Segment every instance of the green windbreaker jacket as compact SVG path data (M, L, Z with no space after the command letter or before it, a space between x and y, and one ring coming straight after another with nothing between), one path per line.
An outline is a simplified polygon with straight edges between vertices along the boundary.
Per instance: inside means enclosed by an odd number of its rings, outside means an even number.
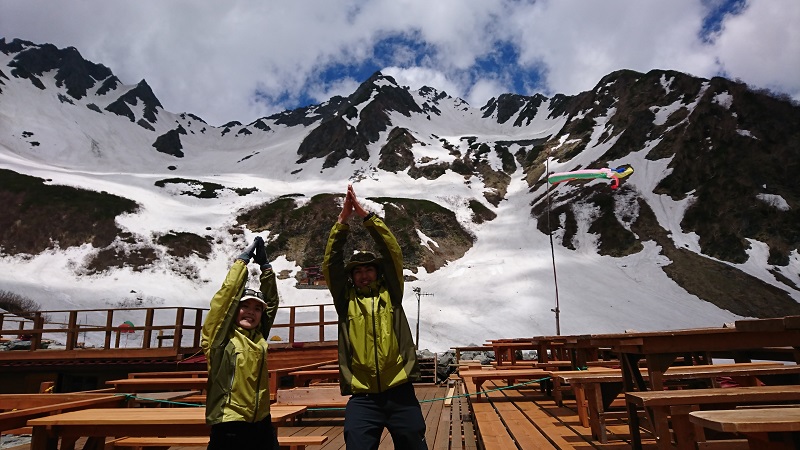
M409 381L417 381L420 374L412 334L402 305L403 289L403 264L401 251L395 237L379 217L371 214L364 219L364 225L372 237L383 259L378 281L358 291L350 281L349 276L345 271L344 248L349 232L349 225L336 222L331 230L327 244L323 264L323 274L334 301L338 316L338 357L340 372L340 388L343 395L358 393L378 393Z
M237 325L238 305L244 290L248 274L245 262L237 259L230 269L220 289L212 299L210 311L203 323L201 345L208 362L209 379L206 406L206 422L211 425L223 422L239 421L254 422L262 420L269 414L270 395L267 363L268 333L274 321L279 302L275 273L270 269L262 271L260 278L260 289L267 304L261 319L260 326L252 330L245 330Z

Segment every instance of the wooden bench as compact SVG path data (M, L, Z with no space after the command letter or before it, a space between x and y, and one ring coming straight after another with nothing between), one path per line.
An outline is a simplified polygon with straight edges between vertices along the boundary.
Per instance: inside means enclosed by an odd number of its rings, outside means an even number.
M279 387L281 378L288 375L292 372L308 370L315 370L322 366L335 364L339 360L327 360L325 361L318 361L310 364L298 365L269 369L270 391L272 394L276 394ZM270 354L270 364L272 364L272 359L274 355Z
M345 408L350 397L341 395L339 386L321 386L319 387L305 387L277 390L275 405L288 405L305 406L309 408Z
M513 370L476 370L460 371L460 374L465 381L465 383L470 382L474 383L474 392L479 393L484 382L488 380L506 380L508 385L512 385L518 380L542 380L541 384L545 384L549 386L545 381L549 381L552 374L551 372L537 369L515 369ZM548 387L548 395L550 394Z
M339 375L339 368L334 369L323 369L301 370L291 372L287 375L294 376L294 387L308 386L312 380L334 380L338 381Z
M750 449L784 449L788 450L797 449L800 445L800 406L790 408L772 408L756 409L752 408L731 410L707 411L699 411L690 413L689 421L694 424L717 431L740 434L747 437L747 444Z
M128 374L128 378L207 378L208 373L205 369L200 371L169 371L147 372L132 372Z
M694 389L666 391L626 392L627 402L647 409L652 419L659 447L663 449L671 448L672 432L678 449L694 449L696 442L706 441L701 429L696 429L689 423L689 414L703 405L717 405L717 407L753 404L774 404L792 402L800 402L800 386L770 386Z
M204 436L188 436L186 437L129 437L119 439L113 442L114 448L122 448L138 450L155 447L167 448L173 446L206 448L210 437ZM282 450L304 450L307 446L318 445L322 445L328 440L328 436L323 435L321 436L279 436L278 441Z
M581 424L592 428L592 435L602 443L606 443L605 419L625 419L631 412L609 410L610 406L620 406L616 400L622 392L623 377L620 370L608 369L606 370L572 371L554 372L553 377L560 390L566 382L572 387L576 400ZM800 365L784 365L780 363L762 362L760 363L745 363L712 365L678 366L669 368L663 375L664 380L670 382L690 380L712 380L710 384L716 386L714 379L721 376L729 376L736 379L741 385L755 385L759 377L766 379L773 376L796 376L800 371ZM650 379L646 369L641 372L644 380Z

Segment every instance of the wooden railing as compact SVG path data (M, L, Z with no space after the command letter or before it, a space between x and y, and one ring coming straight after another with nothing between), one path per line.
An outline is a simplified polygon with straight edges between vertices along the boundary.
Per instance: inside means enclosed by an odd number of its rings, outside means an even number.
M31 341L30 350L34 351L43 347L43 342L57 342L69 350L91 347L109 350L121 347L145 349L163 346L164 341L172 340L172 347L183 353L200 350L201 329L207 308L175 307L138 308L36 311L25 318L6 312L0 312L0 339L7 341L21 339ZM271 343L322 342L336 339L336 321L335 311L332 304L280 306L273 328ZM132 344L127 333L135 334ZM135 324L126 324L122 321L128 321ZM274 336L278 336L280 340L276 341Z

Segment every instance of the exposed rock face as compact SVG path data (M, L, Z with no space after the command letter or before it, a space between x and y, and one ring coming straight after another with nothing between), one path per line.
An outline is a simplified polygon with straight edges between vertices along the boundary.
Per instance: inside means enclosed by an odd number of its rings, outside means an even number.
M183 147L180 138L180 134L186 134L185 132L181 133L179 129L175 129L169 131L163 135L159 136L153 144L152 146L159 152L182 158L184 154L182 151Z
M388 112L397 112L407 116L412 112L423 113L407 90L398 86L393 78L384 76L377 71L370 79L365 82L350 96L344 101L340 103L334 116L325 119L302 141L297 151L300 156L298 163L303 163L312 158L326 158L323 167L333 167L346 157L364 160L370 159L366 146L378 141L380 134L388 129L391 124ZM359 123L354 127L350 122L357 118ZM364 104L360 113L357 113L356 107Z
M108 106L105 110L127 117L133 122L135 118L133 111L127 105L136 106L139 101L143 101L144 109L143 117L151 123L156 123L157 108L164 108L156 97L149 86L143 79L138 83L136 87L130 90Z
M6 45L4 37L0 42L0 50L7 54L12 53L18 53L9 64L12 69L12 75L27 78L40 89L45 89L39 78L46 72L56 70L55 78L57 87L65 87L67 94L77 99L86 96L87 90L95 86L96 82L107 78L112 75L111 70L100 64L95 64L85 60L74 47L59 49L50 43L39 46L27 41L16 39Z

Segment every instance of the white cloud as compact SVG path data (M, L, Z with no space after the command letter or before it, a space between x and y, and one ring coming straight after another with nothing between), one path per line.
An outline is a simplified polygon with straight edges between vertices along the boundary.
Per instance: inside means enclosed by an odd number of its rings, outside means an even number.
M476 81L471 88L466 100L471 105L477 108L484 106L491 98L500 96L499 95L508 91L504 85L495 80L489 79L481 79Z
M450 96L459 97L464 90L464 87L450 79L442 72L431 69L416 67L410 68L388 67L380 71L385 75L392 76L400 86L408 86L412 89L418 89L424 86L433 87L440 91L446 91Z
M722 67L730 77L740 78L744 81L757 86L780 90L800 99L800 34L797 25L800 20L800 2L793 0L761 0L748 2L747 8L738 16L729 17L724 21L722 30L716 37L714 46Z
M751 0L740 16L728 17L710 43L700 37L704 17L715 5L707 0L607 0L602 2L479 0L373 0L321 0L298 2L153 0L122 2L91 0L56 3L44 0L9 0L0 2L0 29L7 40L18 38L64 47L75 46L87 59L109 66L125 84L133 84L145 78L168 111L196 113L214 125L233 120L248 122L260 116L297 106L305 99L323 101L328 93L341 94L363 80L353 78L353 73L343 73L340 80L319 79L333 65L386 68L410 85L416 79L477 105L500 89L523 94L573 94L590 89L605 75L617 69L673 69L708 78L722 70L746 82L799 96L800 42L796 25L800 20L800 4L795 0ZM475 64L497 54L497 45L512 43L519 59L501 61L494 67ZM394 36L405 40L382 55L376 44ZM531 82L530 73L543 73L544 80Z

